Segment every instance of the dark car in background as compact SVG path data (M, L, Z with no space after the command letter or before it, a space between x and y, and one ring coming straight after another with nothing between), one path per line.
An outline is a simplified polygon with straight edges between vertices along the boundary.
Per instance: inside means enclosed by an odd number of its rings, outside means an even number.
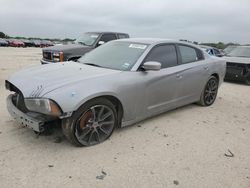
M220 57L224 56L224 53L220 50L216 48L204 45L200 45L200 47L210 55L218 57Z
M224 58L225 59L227 63L227 67L226 71L225 80L239 81L243 81L244 82L248 85L250 85L250 46L235 46L233 50L227 54Z
M40 44L40 46L41 48L53 46L54 45L51 41L47 40L42 40Z
M0 46L9 46L8 40L7 42L5 39L4 39L0 38Z
M41 47L41 40L33 40L33 41L35 45L35 47Z
M25 39L21 41L24 43L25 47L35 47L35 43L31 40Z
M129 38L129 35L125 33L109 32L87 32L82 35L77 39L75 40L74 44L64 45L56 45L52 47L44 48L43 51L43 57L41 61L42 64L55 63L65 61L75 61L85 54L86 53L107 42L113 40L125 38Z

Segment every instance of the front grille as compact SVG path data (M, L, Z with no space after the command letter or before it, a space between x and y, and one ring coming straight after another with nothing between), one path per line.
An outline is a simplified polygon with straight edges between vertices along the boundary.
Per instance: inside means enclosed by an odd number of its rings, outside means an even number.
M249 72L249 71L246 64L236 63L231 62L227 62L227 71L232 70L230 71L235 71L239 74L243 76Z
M53 60L52 53L50 52L43 52L43 59L48 60Z

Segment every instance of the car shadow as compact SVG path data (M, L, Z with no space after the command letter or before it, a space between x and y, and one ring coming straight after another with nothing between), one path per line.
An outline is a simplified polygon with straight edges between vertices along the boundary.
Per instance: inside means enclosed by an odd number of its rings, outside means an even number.
M230 80L224 80L224 82L234 84L245 86L250 86L248 85L245 83L244 82L244 81Z
M18 133L18 140L22 142L23 142L23 144L27 143L30 144L30 141L31 142L37 146L40 145L46 145L46 147L50 147L54 148L55 147L54 143L60 145L59 149L60 148L64 148L65 146L69 147L72 146L68 141L64 135L63 133L60 125L56 125L52 127L49 131L45 133L37 134L33 131L25 127L18 125L14 125L19 127L16 129L15 127L16 132L21 130L25 133ZM159 121L163 118L167 116L173 116L174 114L178 114L184 111L198 108L202 108L198 105L194 104L190 104L185 106L184 106L156 115L152 117L131 125L115 129L114 133L109 139L112 143L116 143L118 142L112 139L119 139L120 136L116 136L122 134L128 131L133 131L131 130L136 129L139 127L150 128L148 127L153 125L149 122L153 122ZM156 125L159 126L166 126L163 124L159 124L161 125ZM15 121L14 124L18 124Z

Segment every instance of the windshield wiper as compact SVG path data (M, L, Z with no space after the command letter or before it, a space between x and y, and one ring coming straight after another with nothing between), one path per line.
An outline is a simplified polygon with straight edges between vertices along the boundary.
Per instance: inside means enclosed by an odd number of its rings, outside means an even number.
M87 45L83 42L80 42L80 41L78 43L83 45Z
M90 63L82 63L84 64L92 66L101 67L103 66L101 66L96 64Z

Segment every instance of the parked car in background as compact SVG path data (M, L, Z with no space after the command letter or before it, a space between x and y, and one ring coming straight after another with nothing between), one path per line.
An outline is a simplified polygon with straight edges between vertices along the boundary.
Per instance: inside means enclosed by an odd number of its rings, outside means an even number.
M232 50L238 46L235 45L230 45L228 46L223 50L225 54L226 55L232 51Z
M25 47L25 46L24 42L20 41L22 40L10 39L9 42L9 46L14 47Z
M200 45L201 48L203 49L210 55L218 57L222 57L224 54L222 51L216 48L204 45Z
M218 89L224 78L226 66L224 59L213 58L204 52L198 47L191 44L173 40L157 39L124 39L109 42L99 47L83 56L76 62L67 62L50 64L41 68L41 66L34 66L18 72L11 76L6 82L6 88L14 93L7 98L7 106L10 113L17 121L38 132L41 132L52 126L56 122L61 123L63 132L69 141L78 146L90 146L104 141L110 137L115 127L121 127L133 124L137 122L175 108L192 103L197 102L204 106L209 106L213 104L216 98Z
M42 40L40 44L40 46L41 48L53 46L54 45L51 41L47 40Z
M33 41L35 45L35 47L41 47L41 40L33 40Z
M227 66L225 80L229 80L242 81L246 83L248 85L250 85L250 46L235 46L233 50L227 54L224 58L226 61L227 62Z
M43 57L41 61L42 64L55 63L65 61L75 61L81 57L83 55L88 52L105 43L109 41L124 38L129 38L129 35L125 33L105 32L87 32L82 35L77 39L76 39L74 44L66 45L56 45L52 47L46 48L43 49Z
M4 39L0 38L0 46L6 46L4 47L9 46L9 43Z
M31 40L25 39L21 41L24 43L25 47L35 47L35 43Z

